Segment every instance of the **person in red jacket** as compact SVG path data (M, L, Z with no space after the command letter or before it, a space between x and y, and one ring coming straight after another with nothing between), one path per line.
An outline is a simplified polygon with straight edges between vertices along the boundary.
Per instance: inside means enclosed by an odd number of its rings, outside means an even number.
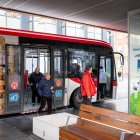
M83 99L83 104L92 105L91 101L91 97L95 95L96 91L96 86L94 84L93 80L91 76L92 71L92 67L93 66L90 65L86 66L86 67L82 76L81 81L81 91Z

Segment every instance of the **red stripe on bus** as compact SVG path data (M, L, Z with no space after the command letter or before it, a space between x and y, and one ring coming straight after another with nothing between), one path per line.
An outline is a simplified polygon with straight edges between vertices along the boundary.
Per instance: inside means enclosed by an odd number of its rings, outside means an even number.
M79 78L70 78L71 80L77 83L81 84L81 82ZM92 78L95 85L96 86L97 86L97 82L98 82L97 76L93 76Z
M9 35L24 37L35 38L41 39L54 40L60 41L71 42L86 44L102 45L101 46L103 47L112 48L109 44L103 41L91 39L84 38L74 37L60 35L54 34L45 33L37 32L29 31L21 30L6 28L0 28L0 34Z
M69 79L77 83L81 84L81 82L79 78L71 78Z

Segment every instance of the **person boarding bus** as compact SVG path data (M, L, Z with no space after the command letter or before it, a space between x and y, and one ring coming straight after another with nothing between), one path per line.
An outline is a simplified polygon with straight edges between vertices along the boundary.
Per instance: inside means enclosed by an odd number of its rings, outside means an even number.
M96 87L91 76L92 70L92 69L91 65L87 65L82 76L81 81L81 91L83 99L83 104L92 105L91 101L92 95L93 97L96 93Z
M99 75L99 86L100 98L103 99L105 97L106 87L107 80L105 71L103 67L104 66L100 66Z

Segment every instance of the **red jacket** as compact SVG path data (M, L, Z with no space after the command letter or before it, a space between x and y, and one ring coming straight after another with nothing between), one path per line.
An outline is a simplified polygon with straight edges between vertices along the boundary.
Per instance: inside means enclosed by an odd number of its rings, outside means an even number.
M96 91L96 88L92 79L91 75L88 70L85 70L82 76L81 83L81 90L82 96L91 96L95 95Z

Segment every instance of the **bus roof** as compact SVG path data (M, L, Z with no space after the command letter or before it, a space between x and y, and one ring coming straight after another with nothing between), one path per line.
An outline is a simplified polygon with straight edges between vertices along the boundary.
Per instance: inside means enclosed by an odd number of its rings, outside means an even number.
M21 30L6 28L0 28L0 34L7 35L17 36L24 37L35 38L42 39L55 40L59 41L72 42L86 44L91 44L100 45L108 48L112 48L109 44L103 41L91 39L84 38L74 37L61 35L53 34L46 33L36 32Z

